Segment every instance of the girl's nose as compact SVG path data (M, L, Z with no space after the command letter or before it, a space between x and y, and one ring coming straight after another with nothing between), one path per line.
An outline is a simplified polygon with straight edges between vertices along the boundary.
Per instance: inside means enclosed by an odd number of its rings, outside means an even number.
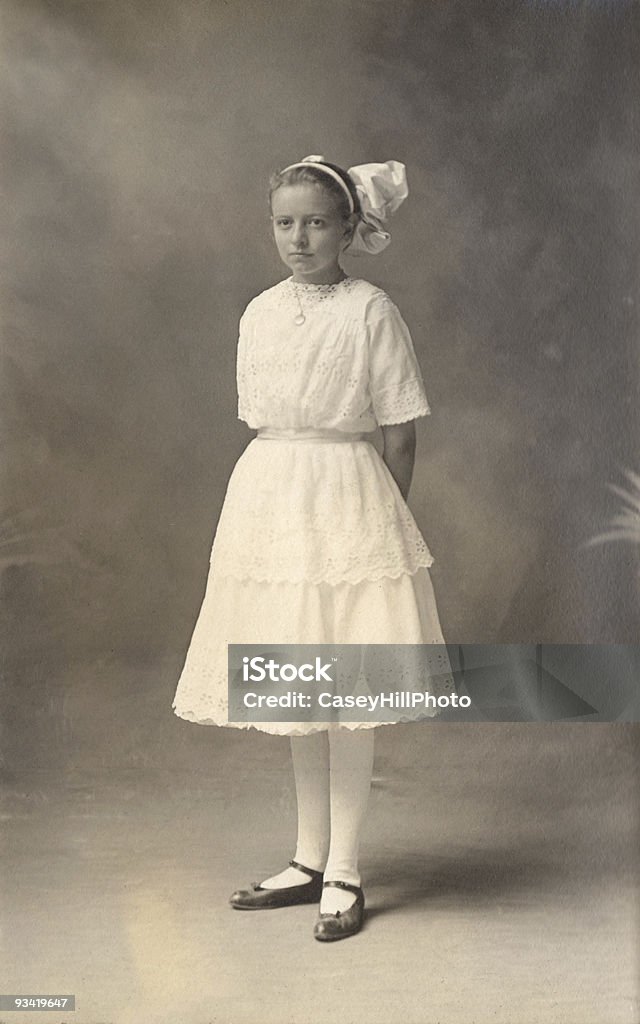
M306 227L303 223L296 225L294 232L294 240L295 244L306 245L307 238L306 237Z

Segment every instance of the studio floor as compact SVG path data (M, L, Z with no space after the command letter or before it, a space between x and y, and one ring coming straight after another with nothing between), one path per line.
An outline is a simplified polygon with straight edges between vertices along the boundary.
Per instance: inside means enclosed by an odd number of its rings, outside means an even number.
M427 724L378 729L375 777L360 861L369 912L362 932L348 940L326 946L311 937L317 908L308 906L258 913L234 913L226 903L233 889L278 870L294 852L295 808L287 739L193 726L177 720L170 733L188 745L196 735L197 758L190 768L152 766L89 772L17 772L5 783L3 807L5 876L2 984L3 993L74 993L75 1013L0 1013L1 1024L61 1024L392 1024L637 1024L640 1020L638 850L638 726L617 724L488 725ZM179 763L168 746L168 765Z

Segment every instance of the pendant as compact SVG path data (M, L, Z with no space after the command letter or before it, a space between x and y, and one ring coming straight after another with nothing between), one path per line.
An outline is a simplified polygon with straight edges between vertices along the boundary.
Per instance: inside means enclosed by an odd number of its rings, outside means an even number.
M303 313L299 313L296 317L295 316L294 323L299 326L303 324L305 324L304 323L306 319Z

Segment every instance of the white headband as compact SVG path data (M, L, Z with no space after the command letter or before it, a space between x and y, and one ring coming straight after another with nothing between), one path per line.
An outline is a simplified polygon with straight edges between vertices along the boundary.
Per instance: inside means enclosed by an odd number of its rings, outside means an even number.
M301 161L288 166L278 173L283 174L298 167L308 167L310 163L316 165L323 172L331 176L342 188L349 201L350 214L354 212L355 206L350 190L340 174L324 163L324 158L320 156L308 156Z
M375 255L383 250L390 243L390 234L383 228L389 216L397 209L408 195L405 165L397 161L359 165L348 168L347 173L355 188L361 211L351 239L346 249L351 255L370 254ZM354 213L355 207L353 197L346 183L341 176L324 162L324 156L311 155L285 168L281 174L293 169L315 166L336 180L348 198L350 213Z

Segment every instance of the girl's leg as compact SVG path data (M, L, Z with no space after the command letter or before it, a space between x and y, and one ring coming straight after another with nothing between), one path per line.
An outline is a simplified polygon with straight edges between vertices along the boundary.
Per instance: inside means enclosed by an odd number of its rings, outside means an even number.
M357 730L340 729L329 733L330 761L330 804L331 838L328 858L324 874L325 880L339 880L359 886L361 881L358 869L358 851L361 832L369 796L373 765L374 741L374 728ZM323 891L320 913L334 913L345 910L356 900L353 893L333 887L328 887Z
M327 731L291 738L291 748L296 790L298 813L298 830L296 850L294 860L310 868L322 870L325 864L329 846L330 824L329 757L329 744ZM260 884L267 888L280 888L308 882L309 877L291 866Z

